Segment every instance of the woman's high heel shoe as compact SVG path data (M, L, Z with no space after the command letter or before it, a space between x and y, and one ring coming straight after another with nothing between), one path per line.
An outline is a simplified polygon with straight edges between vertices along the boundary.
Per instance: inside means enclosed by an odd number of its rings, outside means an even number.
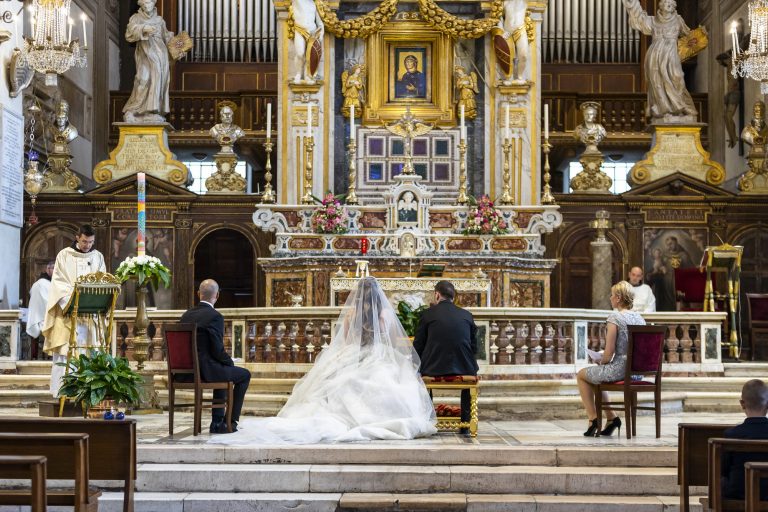
M600 433L599 436L611 436L613 433L613 431L618 429L619 437L620 435L620 431L622 424L620 417L614 417Z
M586 437L594 437L598 435L598 422L597 418L591 420L590 426L587 431L585 431L583 435Z

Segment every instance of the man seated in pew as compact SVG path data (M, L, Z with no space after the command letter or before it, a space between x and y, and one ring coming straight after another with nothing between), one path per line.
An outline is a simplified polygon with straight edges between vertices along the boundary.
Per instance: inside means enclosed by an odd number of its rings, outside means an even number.
M476 337L477 329L472 314L454 304L455 288L449 281L442 280L435 284L434 304L422 314L415 336L413 346L420 358L420 372L422 376L477 375L479 368L475 356L477 346ZM465 389L461 391L461 422L470 422L470 391ZM460 433L469 435L469 429L463 427Z
M737 439L768 440L768 419L766 415L768 411L768 387L761 379L753 379L746 382L742 389L740 404L747 417L743 423L724 432L724 437ZM756 461L760 460L760 456L746 452L732 453L726 452L723 457L721 482L723 490L723 495L726 499L743 500L745 493L745 479L744 466L745 462ZM763 481L761 485L761 499L768 500L768 482Z

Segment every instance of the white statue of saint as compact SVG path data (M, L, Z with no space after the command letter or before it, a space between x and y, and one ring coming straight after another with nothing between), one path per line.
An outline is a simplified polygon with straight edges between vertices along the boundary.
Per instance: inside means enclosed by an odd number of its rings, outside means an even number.
M681 16L677 14L675 0L659 0L656 16L651 16L646 13L638 0L622 0L628 12L630 26L646 35L652 36L652 41L647 51L644 64L645 74L648 85L646 117L659 122L695 122L697 112L691 97L686 88L678 47L678 38L682 35L687 35L690 31Z
M209 132L211 136L220 144L222 153L233 153L233 146L239 138L242 138L245 134L241 127L233 123L233 110L229 105L223 105L219 112L220 118L220 122L212 127Z
M504 0L504 14L500 24L505 33L505 38L511 37L513 42L515 51L514 55L517 61L515 80L521 82L525 81L525 76L529 54L529 42L526 29L526 15L528 7L527 0Z
M292 0L291 13L293 20L295 33L293 38L294 54L293 60L295 71L294 83L314 82L314 77L310 69L311 49L316 41L322 42L324 26L313 0Z
M136 43L135 57L136 73L132 93L123 109L125 123L161 123L165 121L165 115L170 111L169 102L170 69L168 43L174 35L168 30L164 20L156 11L156 0L139 0L140 9L130 18L126 31L126 40L130 43Z

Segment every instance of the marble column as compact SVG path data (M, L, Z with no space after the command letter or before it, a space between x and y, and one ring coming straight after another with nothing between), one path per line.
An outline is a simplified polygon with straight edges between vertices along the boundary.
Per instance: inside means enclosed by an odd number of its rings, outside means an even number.
M590 242L592 261L592 309L603 309L608 310L612 309L609 300L612 283L612 249L613 243L605 239Z

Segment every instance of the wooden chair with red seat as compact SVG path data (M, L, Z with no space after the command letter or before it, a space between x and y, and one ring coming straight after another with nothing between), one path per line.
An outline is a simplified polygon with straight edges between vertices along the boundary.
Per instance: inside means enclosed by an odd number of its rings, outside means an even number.
M189 407L194 407L194 414L193 435L201 434L202 408L226 408L226 422L228 431L232 431L231 415L233 402L234 386L233 382L206 382L202 380L199 367L195 324L180 324L168 324L164 326L164 334L167 350L169 417L169 435L173 437L174 412L176 408ZM176 389L191 389L194 393L194 404L177 404L175 400L175 393ZM203 398L203 390L227 389L227 396L225 401Z
M602 412L603 406L608 406L612 409L625 411L626 424L625 428L627 439L631 438L636 429L636 410L651 410L655 411L656 431L656 438L660 438L661 402L661 382L663 349L667 327L663 326L641 326L629 325L628 330L628 345L627 360L624 379L616 382L596 384L595 401L599 428L602 428ZM654 392L654 407L637 406L637 394L643 392ZM602 402L602 391L610 391L623 392L623 402ZM642 380L632 381L632 375L647 376L655 376L653 381Z
M768 294L747 293L748 316L750 325L750 359L755 360L756 349L758 336L762 335L768 339Z
M696 267L692 268L674 268L674 282L676 303L678 311L703 311L705 297L706 279L706 275L702 269Z

